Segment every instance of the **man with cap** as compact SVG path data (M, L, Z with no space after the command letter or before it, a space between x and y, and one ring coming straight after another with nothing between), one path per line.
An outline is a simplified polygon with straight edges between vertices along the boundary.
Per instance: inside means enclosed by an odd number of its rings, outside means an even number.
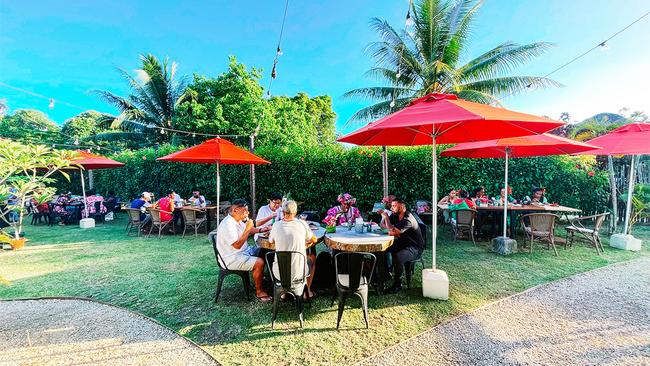
M140 219L142 224L146 224L151 219L151 215L145 212L147 208L152 206L151 199L151 194L148 192L143 192L140 198L136 199L137 200L132 201L130 207L135 209L139 209L141 211L140 215Z
M220 223L217 229L213 231L209 234L211 240L216 235L217 248L221 257L225 263L220 264L231 270L248 271L252 271L254 281L256 289L256 297L264 302L269 302L273 299L263 290L262 283L264 271L264 260L253 254L253 248L248 248L247 241L251 234L268 231L271 227L255 228L253 220L249 219L248 203L242 199L235 199L230 208L229 213Z

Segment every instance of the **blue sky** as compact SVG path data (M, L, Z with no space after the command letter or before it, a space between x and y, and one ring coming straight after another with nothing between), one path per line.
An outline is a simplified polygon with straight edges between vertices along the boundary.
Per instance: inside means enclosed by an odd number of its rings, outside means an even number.
M104 1L98 2L75 0L60 2L22 0L0 0L0 81L87 108L111 113L115 111L88 92L94 89L104 89L125 95L128 87L116 71L117 66L131 71L138 67L138 54L152 53L160 57L168 56L179 63L179 73L190 75L195 72L215 77L226 69L229 55L234 55L247 65L265 69L265 87L276 46L284 4L284 0L247 1ZM403 27L408 0L338 1L295 1L290 1L280 62L271 93L293 95L301 90L313 95L332 95L339 132L347 132L355 126L343 128L350 115L364 104L340 99L346 90L375 84L362 75L373 63L364 52L365 45L378 38L368 27L368 19L375 16L387 20L396 27ZM526 43L543 40L557 44L550 52L520 69L518 73L541 75L603 40L650 9L648 0L605 1L515 0L487 0L484 4L474 24L472 40L464 57L468 59L504 41ZM515 110L558 117L565 110L575 119L583 119L599 112L616 112L622 107L650 112L650 16L609 42L609 50L594 52L551 77L565 85L561 88L530 92L505 99L504 106ZM51 110L47 101L0 87L0 99L6 99L10 109L31 108L42 110L59 123L82 111L59 103Z

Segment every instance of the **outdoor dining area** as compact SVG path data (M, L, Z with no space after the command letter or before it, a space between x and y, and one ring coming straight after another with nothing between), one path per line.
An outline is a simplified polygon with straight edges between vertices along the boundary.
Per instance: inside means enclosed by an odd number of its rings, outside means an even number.
M220 166L267 164L272 163L219 137L157 159L161 161L209 165L215 168L215 202L209 201L196 189L184 200L174 189L162 192L159 200L148 190L129 202L110 197L110 210L105 210L107 201L92 192L87 197L83 177L83 170L118 168L124 164L96 155L83 155L77 164L82 180L82 197L69 200L65 192L49 208L50 212L65 210L66 223L77 222L84 228L92 228L95 223L85 225L84 221L123 211L129 219L124 234L153 236L193 234L195 238L208 234L220 272L214 298L218 302L225 278L231 274L241 276L247 297L251 289L250 276L252 271L256 297L264 302L273 302L273 323L276 319L279 302L289 297L294 299L303 325L303 303L320 291L339 301L338 328L346 300L351 295L360 296L367 327L368 293L373 289L378 295L399 293L402 289L402 276L406 275L406 288L411 288L417 262L422 265L422 290L425 297L445 300L449 295L449 277L435 265L438 230L449 230L454 240L469 240L477 246L483 238L486 250L502 255L523 252L532 253L534 244L543 241L549 251L558 256L557 244L568 248L578 239L584 239L600 255L604 250L598 234L609 213L582 216L579 208L566 207L549 199L554 194L543 187L531 187L530 195L513 198L508 173L510 159L552 155L587 154L598 155L645 154L648 148L639 142L650 132L646 125L621 128L612 132L615 143L580 142L546 133L564 124L562 122L462 100L453 95L431 94L414 101L404 108L337 140L358 145L385 146L432 145L432 201L412 204L387 193L371 212L361 212L350 194L341 192L334 207L326 212L298 210L299 204L280 193L272 193L258 212L249 212L249 202L235 197L221 202ZM486 188L479 186L472 193L460 186L439 199L436 168L438 159L447 157L478 159L502 158L504 163L503 184L498 191L486 192ZM423 251L431 249L431 268L424 264ZM438 158L436 144L457 144L444 150ZM562 238L555 236L563 218L566 235ZM392 278L393 284L386 289L386 281ZM270 285L272 296L264 291ZM306 208L310 202L300 202Z

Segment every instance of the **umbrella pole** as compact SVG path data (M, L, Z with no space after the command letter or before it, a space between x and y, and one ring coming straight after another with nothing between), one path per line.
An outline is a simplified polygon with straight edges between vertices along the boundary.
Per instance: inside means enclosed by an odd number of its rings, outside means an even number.
M507 236L507 217L508 195L508 174L509 160L510 148L506 148L505 153L505 184L504 182L505 197L501 197L504 201L503 220L503 237L506 238Z
M216 174L217 194L217 198L216 205L217 209L216 222L217 223L216 227L218 228L220 221L220 164L218 161L216 164Z
M432 137L432 211L432 223L431 227L432 249L432 268L435 272L436 268L436 258L437 224L437 170L436 147L436 138L434 134Z
M87 205L84 177L83 173L83 169L80 169L80 171L82 190L83 198L84 210L86 214L86 218L88 218L89 215Z
M382 167L383 189L383 195L385 198L388 194L388 169L387 150L387 146L383 146L382 149Z
M632 203L632 199L634 191L634 168L635 155L632 155L631 158L630 170L628 188L628 192L626 210L624 226L624 230L623 234L627 235L630 231L630 222Z

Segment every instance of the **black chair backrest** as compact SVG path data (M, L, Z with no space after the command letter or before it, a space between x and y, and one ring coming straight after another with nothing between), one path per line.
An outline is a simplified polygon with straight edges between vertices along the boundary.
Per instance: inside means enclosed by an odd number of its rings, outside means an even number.
M101 204L103 204L99 201L95 201L97 202L94 202L95 213L98 214L102 213L101 212Z
M307 216L306 219L308 221L320 222L320 215L315 211L304 211L299 215L305 215Z
M340 252L334 256L336 278L339 285L348 289L351 291L356 291L360 286L364 268L366 267L366 263L371 263L370 273L368 277L368 282L371 281L376 262L376 256L373 254L365 252ZM348 284L346 285L341 284L339 280L339 274L347 274L349 279Z
M427 241L428 233L428 227L416 213L410 213L413 215L417 222L422 236L425 243L426 245ZM425 244L425 248L426 248L426 246Z
M223 259L218 250L217 241L217 235L212 235L211 237L212 247L213 245L213 250L215 254L215 259L219 267L223 269L228 270L228 269Z
M301 275L301 282L305 282L305 274L307 267L306 258L303 253L295 251L274 251L266 254L267 263L272 264L273 260L272 256L275 256L275 261L277 261L278 267L279 277L274 280L278 280L283 288L288 289L292 287L293 280L292 265L292 260L294 256L298 256L302 257L304 265ZM270 272L272 277L275 277L271 267Z

